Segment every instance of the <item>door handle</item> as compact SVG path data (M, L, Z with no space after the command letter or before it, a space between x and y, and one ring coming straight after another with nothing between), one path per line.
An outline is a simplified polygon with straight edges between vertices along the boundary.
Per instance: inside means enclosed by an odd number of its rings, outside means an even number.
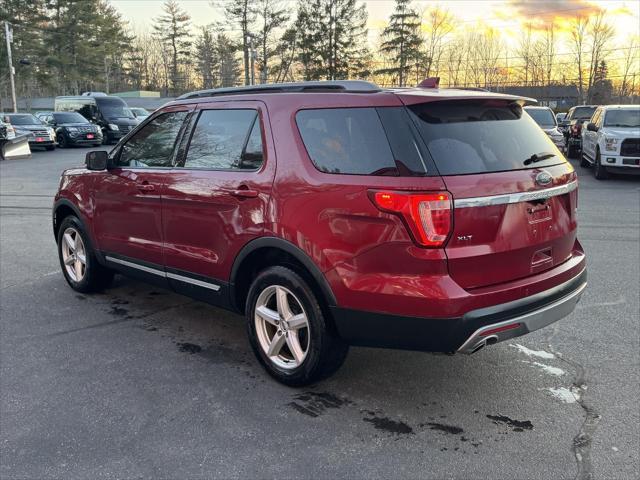
M232 196L242 198L254 198L258 197L258 191L249 189L247 188L239 188L241 189L232 190L229 192Z
M146 181L139 183L136 184L136 187L139 191L144 192L150 192L155 190L155 185L151 184Z

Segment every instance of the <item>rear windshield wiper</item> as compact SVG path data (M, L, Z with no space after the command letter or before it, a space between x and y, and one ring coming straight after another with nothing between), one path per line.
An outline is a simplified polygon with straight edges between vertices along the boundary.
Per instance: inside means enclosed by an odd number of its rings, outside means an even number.
M556 154L544 152L539 154L534 154L530 157L524 160L524 165L528 165L534 163L547 159L551 158L556 156Z

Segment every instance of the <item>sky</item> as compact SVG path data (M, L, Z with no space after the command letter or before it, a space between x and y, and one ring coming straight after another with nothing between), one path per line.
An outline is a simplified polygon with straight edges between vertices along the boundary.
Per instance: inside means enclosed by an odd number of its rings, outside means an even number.
M414 0L413 4L416 9L423 12L435 6L449 10L457 19L456 26L461 29L497 28L507 37L517 38L524 22L532 20L541 25L552 19L560 26L568 17L593 14L606 9L617 31L616 46L625 46L631 36L640 36L640 0L452 0L444 1ZM110 0L135 30L144 30L149 28L154 18L161 13L163 0ZM374 41L386 24L388 17L392 12L395 2L391 0L362 0L367 6L369 18L370 41ZM220 9L212 8L210 0L178 0L185 11L191 15L194 26L206 25L221 20ZM294 7L297 0L282 0ZM216 4L221 0L214 0Z

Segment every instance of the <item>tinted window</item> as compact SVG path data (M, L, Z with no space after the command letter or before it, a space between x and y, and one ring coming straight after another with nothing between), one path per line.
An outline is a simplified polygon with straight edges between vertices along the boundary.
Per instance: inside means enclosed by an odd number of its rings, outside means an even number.
M255 163L250 160L245 163L243 155L244 148L247 143L250 132L256 120L258 116L257 111L248 109L221 110L205 110L201 112L194 130L189 146L184 165L189 168L226 169L255 169ZM261 136L258 141L253 135L252 148L255 152L257 143L261 144ZM254 135L259 135L259 128ZM260 164L262 158L260 149Z
M259 119L256 115L253 126L243 153L240 168L247 169L259 169L263 162L263 149L262 136Z
M538 125L547 127L551 126L555 126L554 118L551 110L545 109L525 109L527 113L531 116Z
M596 109L596 107L575 107L572 118L574 119L583 120L587 120L591 118Z
M564 162L564 158L547 136L528 115L524 115L519 104L492 100L441 101L409 106L419 130L440 173L446 175L480 173L512 170L553 165ZM525 164L525 160L530 159L534 154L538 156L551 156L533 164Z
M56 113L52 115L57 123L87 123L87 119L78 113L72 112L66 113Z
M626 128L624 127L633 127L635 128L640 127L640 109L622 109L620 110L612 110L606 112L604 124L605 126Z
M379 174L388 174L397 175L397 170L393 155L376 109L372 108L342 108L338 109L325 109L303 110L297 113L296 120L300 133L310 158L316 167L322 172L331 173L374 175Z
M154 119L137 132L123 145L118 161L118 166L143 167L167 167L172 166L172 159L173 153L180 129L187 114L186 112L173 112L160 115Z
M8 116L9 122L13 125L37 125L42 124L41 120L40 120L33 115L29 114L16 114Z
M107 97L96 97L95 100L103 116L108 119L111 118L135 118L133 114L123 100L119 98Z

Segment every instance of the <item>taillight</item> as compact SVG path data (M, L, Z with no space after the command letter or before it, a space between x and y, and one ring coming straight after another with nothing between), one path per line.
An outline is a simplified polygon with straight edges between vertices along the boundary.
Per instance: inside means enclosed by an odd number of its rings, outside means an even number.
M414 193L391 191L371 191L370 197L374 203L380 210L400 215L408 227L414 239L419 245L427 247L441 247L447 239L451 230L451 218L452 212L450 195L445 192L423 193Z

